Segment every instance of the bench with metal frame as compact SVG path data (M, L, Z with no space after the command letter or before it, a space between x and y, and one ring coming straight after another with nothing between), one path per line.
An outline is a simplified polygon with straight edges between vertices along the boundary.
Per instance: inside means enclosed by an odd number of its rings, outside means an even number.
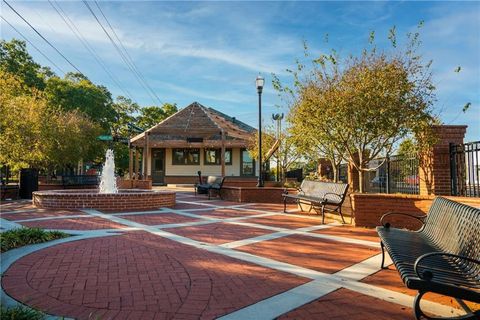
M325 211L336 212L340 214L343 224L345 221L342 212L342 206L347 194L349 185L344 183L339 183L307 180L303 180L299 188L297 194L289 194L287 189L285 189L282 195L284 204L284 214L286 210L287 199L292 199L299 205L301 210L303 211L302 204L306 204L310 205L309 213L312 209L316 212L322 214L322 223L324 223L325 215Z
M208 194L208 198L210 201L212 191L217 191L218 194L221 200L221 194L220 192L224 182L225 178L226 177L216 176L208 176L207 179L206 183L202 183L202 179L199 184L195 185L195 197L197 193L200 194ZM201 178L201 174L199 171L199 177Z
M421 310L420 301L425 294L430 292L454 298L468 314L451 319L480 319L480 309L475 311L470 309L464 301L480 303L480 210L442 197L436 197L426 216L420 216L404 213L390 212L383 215L381 219L382 226L376 227L381 241L382 255L381 267L384 268L385 249L389 254L405 285L409 288L418 291L414 301L414 314L417 319L439 319L428 316ZM387 220L394 215L399 215L411 217L422 222L422 226L417 232L405 229L393 228Z

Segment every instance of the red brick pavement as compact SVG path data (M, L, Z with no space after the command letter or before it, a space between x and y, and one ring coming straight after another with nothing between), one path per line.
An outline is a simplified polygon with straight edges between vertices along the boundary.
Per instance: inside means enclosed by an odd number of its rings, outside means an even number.
M215 223L203 225L168 229L167 231L179 235L190 238L195 240L213 244L221 244L240 240L267 234L273 232L269 230L244 226L236 225L225 223Z
M357 228L350 226L339 226L337 227L333 227L331 228L312 231L314 233L324 234L342 237L346 237L356 239L375 242L379 242L379 238L377 233L374 229L362 228Z
M227 218L244 217L252 215L256 215L260 214L259 212L249 211L240 210L234 209L211 209L213 210L197 211L191 213L204 216L209 216L217 218Z
M236 248L238 250L262 256L327 273L333 273L362 261L374 255L379 253L379 249L369 247L338 242L299 235L294 235L244 246Z
M277 318L280 320L288 320L292 319L299 320L313 320L346 320L404 320L413 318L411 309L386 301L342 288L331 293L321 298L285 314Z
M317 217L306 218L290 216L285 214L276 215L265 217L261 217L244 220L244 222L252 223L256 223L270 226L290 229L294 229L306 227L313 226L321 224L321 219Z
M2 285L9 295L47 313L81 319L154 319L211 319L234 311L307 282L309 280L289 274L258 266L181 244L143 232L131 232L125 235L76 241L59 245L33 253L22 258L7 270L2 279Z
M60 216L79 215L86 215L86 213L80 211L72 210L49 210L39 209L33 210L29 212L8 213L4 214L0 214L0 217L4 219L13 221L16 220L33 219L37 218L54 217Z
M127 227L127 226L116 223L109 220L97 217L87 217L85 218L70 218L50 220L33 221L29 221L21 222L22 225L28 227L34 227L46 229L54 229L77 230L87 230L110 229L116 229L123 228Z
M210 206L200 205L188 203L184 203L178 202L182 200L178 200L174 208L175 209L179 210L190 209L206 209L213 208ZM188 201L190 201L189 199Z
M417 293L417 291L409 289L404 285L401 279L399 274L392 264L388 269L381 270L374 274L362 280L363 282L380 287L388 289L394 291L403 293L414 297ZM449 305L460 309L461 307L452 298L436 294L431 294L424 295L424 299L440 303L445 305ZM480 304L465 302L474 310L480 310Z
M155 225L166 224L181 223L199 221L200 219L193 218L172 213L157 213L153 214L129 215L120 216L121 218L147 225Z

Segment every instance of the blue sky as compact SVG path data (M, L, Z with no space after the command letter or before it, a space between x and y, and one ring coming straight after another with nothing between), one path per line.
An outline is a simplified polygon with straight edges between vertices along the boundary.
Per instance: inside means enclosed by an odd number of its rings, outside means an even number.
M213 2L178 2L100 1L100 6L139 69L162 102L177 103L181 108L194 101L213 107L256 127L257 123L257 99L254 79L260 71L267 80L263 98L265 123L270 124L271 113L288 111L278 107L281 102L272 87L270 74L274 72L287 82L285 69L293 67L295 59L302 57L303 49L302 40L307 40L313 53L326 52L333 47L343 55L358 53L367 43L369 32L375 29L380 47L387 45L386 37L389 29L395 24L400 37L413 30L420 20L425 20L425 25L421 33L423 43L421 51L425 59L433 59L433 78L437 88L437 100L435 110L446 124L468 124L467 141L480 140L480 2ZM11 1L13 6L84 73L94 82L107 86L114 96L125 95L113 82L79 41L48 2L38 1L33 2ZM106 64L108 68L139 104L145 106L156 103L136 80L84 4L79 1L57 2ZM71 71L71 67L2 3L1 14L64 70ZM3 40L19 36L2 21L1 33ZM31 53L42 66L51 64L30 46ZM467 101L473 103L467 114L460 111ZM325 33L329 33L329 44L324 43ZM463 67L460 73L453 72L457 66Z

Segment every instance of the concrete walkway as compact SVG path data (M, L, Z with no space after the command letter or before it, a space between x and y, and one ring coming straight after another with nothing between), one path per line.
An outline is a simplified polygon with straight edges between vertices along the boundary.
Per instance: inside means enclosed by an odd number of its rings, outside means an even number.
M202 196L195 197L189 190L177 190L177 206L172 209L161 208L154 211L105 214L96 210L73 211L55 211L34 209L29 202L12 202L1 205L0 221L2 229L25 226L64 231L75 236L47 243L13 250L1 255L2 303L11 304L20 302L54 316L82 319L361 319L413 319L411 308L414 292L405 289L393 267L380 271L379 243L375 231L344 226L332 221L324 226L316 215L298 214L293 206L288 214L283 213L280 205L230 203L219 200L207 200ZM438 315L451 315L459 312L450 300L433 295L423 308Z

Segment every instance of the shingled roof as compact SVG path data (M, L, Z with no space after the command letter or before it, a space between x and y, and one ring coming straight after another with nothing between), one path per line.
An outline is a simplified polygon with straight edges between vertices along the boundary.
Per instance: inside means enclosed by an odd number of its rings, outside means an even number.
M238 120L212 108L206 107L197 102L194 102L186 107L144 132L132 138L130 142L135 145L140 146L144 142L145 134L149 135L150 139L158 141L179 141L188 138L202 138L206 140L221 140L221 134L224 133L225 139L230 141L235 140L245 141L246 142L250 140L256 129Z

